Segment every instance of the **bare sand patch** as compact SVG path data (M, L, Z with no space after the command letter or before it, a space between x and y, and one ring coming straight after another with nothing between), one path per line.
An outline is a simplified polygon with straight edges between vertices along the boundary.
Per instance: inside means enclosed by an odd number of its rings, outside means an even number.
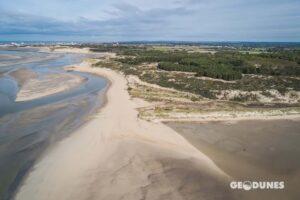
M77 66L69 69L93 73L108 78L111 83L107 95L107 102L104 108L87 124L53 147L36 165L17 194L16 199L40 200L55 199L106 199L110 200L119 199L152 199L173 199L234 199L228 184L230 177L221 170L206 156L187 142L184 138L171 129L161 123L148 122L138 118L137 104L131 100L127 90L127 81L123 76L109 69L92 68L88 66Z
M60 53L79 53L86 54L91 53L90 49L88 48L81 48L65 47L55 47L51 49L53 52Z
M9 75L15 79L18 83L20 86L24 85L25 82L38 77L37 73L32 70L26 68L22 68L20 69L19 69L9 73Z
M82 83L86 79L80 76L68 73L48 73L35 78L33 78L27 81L22 85L20 90L16 98L15 102L22 101L26 101L44 97L47 96L59 93L70 89L77 86ZM22 81L23 83L24 76L22 76Z

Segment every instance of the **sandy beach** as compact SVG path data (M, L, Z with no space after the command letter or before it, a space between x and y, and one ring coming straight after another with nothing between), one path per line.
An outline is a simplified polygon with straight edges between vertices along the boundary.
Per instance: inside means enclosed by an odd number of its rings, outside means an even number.
M35 165L16 195L16 199L24 200L85 199L173 199L235 199L228 185L231 178L216 166L213 161L194 147L172 129L159 122L157 123L145 121L138 118L137 107L144 105L141 101L137 102L131 99L127 91L127 82L123 75L111 70L102 68L91 68L87 63L81 66L71 67L67 69L96 74L107 78L110 82L110 86L107 92L107 98L105 106L87 123L68 137L53 146Z

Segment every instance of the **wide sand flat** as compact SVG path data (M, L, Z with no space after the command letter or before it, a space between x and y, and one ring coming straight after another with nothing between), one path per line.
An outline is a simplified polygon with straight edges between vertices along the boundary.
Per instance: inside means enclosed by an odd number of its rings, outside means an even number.
M285 181L285 190L271 190L241 191L245 198L254 199L270 199L274 200L291 199L298 199L300 194L299 190L300 180L300 159L299 161L300 151L299 143L300 137L300 118L295 119L263 120L204 122L197 123L193 122L168 122L167 125L171 127L186 138L192 144L201 151L210 157L219 167L236 180L253 180L257 181L274 180L278 180Z
M187 142L184 138L163 124L144 121L138 118L137 105L130 97L126 89L128 81L121 75L108 69L92 68L86 65L71 68L72 69L96 74L107 77L111 83L107 93L107 103L93 119L70 136L57 144L38 162L16 195L16 199L25 200L34 200L103 199L111 200L118 199L165 199L193 199L197 200L204 199L234 199L228 185L230 178L222 171L206 156Z

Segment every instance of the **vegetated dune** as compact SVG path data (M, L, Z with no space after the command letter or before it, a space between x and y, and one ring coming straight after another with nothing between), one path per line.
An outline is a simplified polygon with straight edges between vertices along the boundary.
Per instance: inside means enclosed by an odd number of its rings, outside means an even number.
M103 200L126 199L165 199L196 199L235 199L229 187L230 177L218 168L210 159L187 142L184 138L168 127L160 123L148 122L138 118L137 105L131 99L126 89L127 81L122 75L107 69L93 68L86 66L78 66L71 69L93 73L107 77L111 83L107 93L107 102L104 108L89 122L70 136L57 144L38 162L16 195L16 199L29 200L66 199L99 199Z

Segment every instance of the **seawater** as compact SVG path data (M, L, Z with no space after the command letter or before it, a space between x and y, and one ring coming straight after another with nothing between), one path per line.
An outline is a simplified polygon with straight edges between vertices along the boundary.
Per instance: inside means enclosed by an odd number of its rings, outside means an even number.
M61 67L78 63L89 55L79 54L60 54L40 52L35 49L25 48L17 48L15 49L0 49L0 90L0 199L11 199L37 159L42 155L49 146L60 140L68 135L86 121L88 116L94 113L96 109L100 107L102 103L103 92L107 84L106 80L94 75L76 72L66 72ZM86 81L77 87L60 93L29 101L19 102L14 101L19 88L18 83L13 78L9 76L10 72L22 68L28 68L40 74L52 72L61 73L75 73L86 78ZM2 55L11 55L6 57Z

